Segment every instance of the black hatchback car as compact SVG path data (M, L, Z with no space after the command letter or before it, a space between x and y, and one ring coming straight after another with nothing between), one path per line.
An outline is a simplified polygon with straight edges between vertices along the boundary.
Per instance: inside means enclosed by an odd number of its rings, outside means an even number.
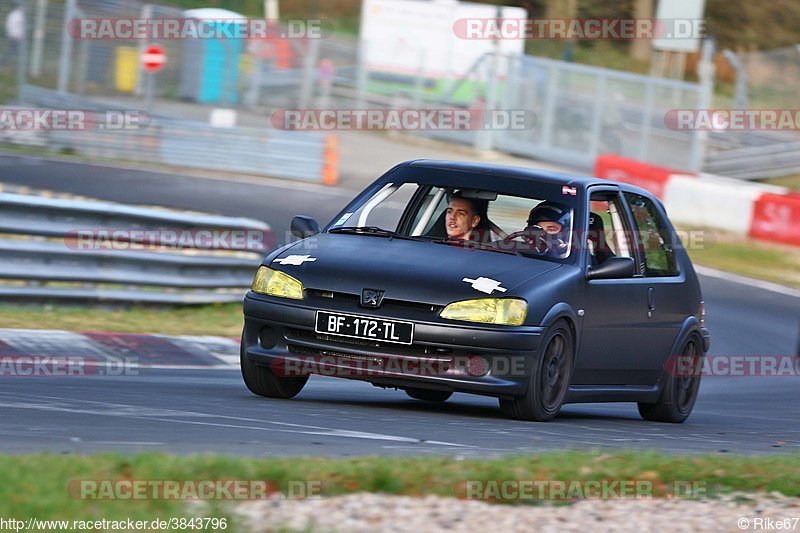
M292 222L292 233L302 239L274 251L265 258L244 301L245 324L241 343L241 368L245 384L254 394L275 398L291 398L300 392L311 374L366 380L377 386L403 389L414 399L437 402L447 400L454 391L498 397L502 411L512 418L543 421L553 418L565 402L636 402L645 420L683 422L690 414L698 393L700 376L680 369L694 367L709 349L709 335L704 326L704 308L697 276L660 202L647 191L625 184L535 170L479 164L419 160L399 164L374 182L321 230L313 219L299 215Z

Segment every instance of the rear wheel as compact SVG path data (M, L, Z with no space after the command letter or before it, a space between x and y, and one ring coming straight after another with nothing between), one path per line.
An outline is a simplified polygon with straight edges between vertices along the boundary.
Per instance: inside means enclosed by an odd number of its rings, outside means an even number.
M443 402L450 398L452 394L452 391L431 390L415 388L408 388L404 391L412 398L424 401L433 402Z
M270 367L258 365L253 362L246 356L243 344L240 353L240 362L241 370L244 382L249 390L256 395L272 398L289 399L295 396L302 390L308 379L308 376L298 377L280 377L274 374Z
M535 363L531 373L526 395L510 400L500 399L500 407L505 415L516 419L532 421L548 421L555 417L563 404L570 381L574 355L574 339L568 323L564 320L559 320L550 327L542 343L542 355Z
M696 335L692 335L686 342L681 352L681 357L692 361L692 371L688 372L673 371L669 373L662 393L657 403L638 403L638 410L644 420L673 423L682 423L689 417L696 401L702 376L695 370L700 368L698 358L702 358L700 341Z

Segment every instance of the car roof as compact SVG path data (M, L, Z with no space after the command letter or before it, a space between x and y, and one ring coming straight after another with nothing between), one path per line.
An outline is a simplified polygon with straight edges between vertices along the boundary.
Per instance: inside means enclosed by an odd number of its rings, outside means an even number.
M443 160L417 159L402 163L397 166L402 166L457 171L492 175L494 179L505 179L517 181L532 181L573 186L583 189L593 186L618 186L623 192L633 192L653 199L652 193L644 189L625 183L589 176L585 176L540 169L510 166L478 162L467 162Z

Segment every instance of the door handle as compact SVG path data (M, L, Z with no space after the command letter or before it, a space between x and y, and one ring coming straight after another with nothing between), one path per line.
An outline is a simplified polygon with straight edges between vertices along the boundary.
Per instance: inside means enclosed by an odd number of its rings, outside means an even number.
M655 291L653 287L649 287L648 290L648 318L652 318L653 312L655 309Z

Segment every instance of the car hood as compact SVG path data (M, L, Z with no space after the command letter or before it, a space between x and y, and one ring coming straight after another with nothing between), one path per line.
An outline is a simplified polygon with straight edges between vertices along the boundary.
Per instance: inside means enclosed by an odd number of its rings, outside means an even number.
M282 271L300 280L306 288L355 294L360 294L364 288L385 290L385 298L441 305L457 300L493 296L497 297L517 295L515 290L529 280L560 267L557 263L500 253L466 248L458 246L363 235L321 234L284 249L268 258L268 266Z

